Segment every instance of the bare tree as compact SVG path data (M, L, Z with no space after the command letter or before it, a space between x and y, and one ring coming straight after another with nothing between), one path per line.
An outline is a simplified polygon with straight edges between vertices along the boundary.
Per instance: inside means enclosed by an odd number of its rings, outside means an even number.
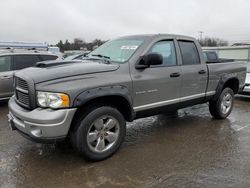
M204 39L200 39L198 40L202 47L203 46L211 46L209 47L218 46L228 46L228 41L218 38L214 38L206 37Z
M91 42L88 43L83 40L84 39L79 38L75 38L72 43L67 40L65 40L64 44L61 39L59 42L55 45L59 47L61 52L64 52L66 50L78 50L83 49L92 50L96 47L101 45L106 41L104 41L100 39L96 39Z

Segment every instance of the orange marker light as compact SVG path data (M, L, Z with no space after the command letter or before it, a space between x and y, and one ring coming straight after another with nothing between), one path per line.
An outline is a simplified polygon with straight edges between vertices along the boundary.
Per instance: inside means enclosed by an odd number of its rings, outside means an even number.
M60 94L60 95L62 102L62 107L69 107L69 97L68 96L64 94Z

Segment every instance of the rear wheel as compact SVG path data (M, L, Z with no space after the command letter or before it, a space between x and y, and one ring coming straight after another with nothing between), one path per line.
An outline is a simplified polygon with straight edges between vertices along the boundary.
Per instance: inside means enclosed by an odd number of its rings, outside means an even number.
M233 90L229 88L225 88L220 95L218 99L214 101L210 101L209 105L209 109L212 116L217 119L225 119L231 112L233 107L234 101L234 94Z
M71 140L73 145L76 150L86 158L90 160L97 161L105 159L113 154L117 151L124 140L126 133L126 123L124 118L120 112L116 109L112 107L104 106L102 107L95 108L88 113L82 117L78 118L76 125L71 135Z

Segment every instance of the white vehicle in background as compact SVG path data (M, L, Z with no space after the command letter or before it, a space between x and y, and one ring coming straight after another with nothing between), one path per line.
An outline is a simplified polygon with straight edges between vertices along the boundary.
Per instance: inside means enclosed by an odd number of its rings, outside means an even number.
M63 58L63 53L61 53L59 47L55 46L49 46L48 49L48 53L54 54L58 56L60 60L61 59Z
M48 48L48 52L56 54L56 53L60 53L60 51L59 47L55 46L49 46Z
M248 62L247 67L247 71L245 83L245 86L243 90L243 93L248 94L250 94L250 62Z

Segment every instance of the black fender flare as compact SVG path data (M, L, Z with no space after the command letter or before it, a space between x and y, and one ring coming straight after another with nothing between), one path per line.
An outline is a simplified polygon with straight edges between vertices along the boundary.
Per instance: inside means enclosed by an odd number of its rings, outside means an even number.
M233 75L229 74L230 75L226 75L219 80L217 88L216 87L216 92L212 100L217 100L219 97L226 83L227 83L231 80L235 79L238 80L239 83L239 79L236 77L238 76L233 73Z
M103 86L105 87L100 87L87 90L84 91L78 95L75 99L73 103L73 107L80 107L89 101L90 101L97 98L103 97L107 97L118 96L122 97L127 100L128 103L132 112L133 112L132 97L130 96L128 88L123 86Z

